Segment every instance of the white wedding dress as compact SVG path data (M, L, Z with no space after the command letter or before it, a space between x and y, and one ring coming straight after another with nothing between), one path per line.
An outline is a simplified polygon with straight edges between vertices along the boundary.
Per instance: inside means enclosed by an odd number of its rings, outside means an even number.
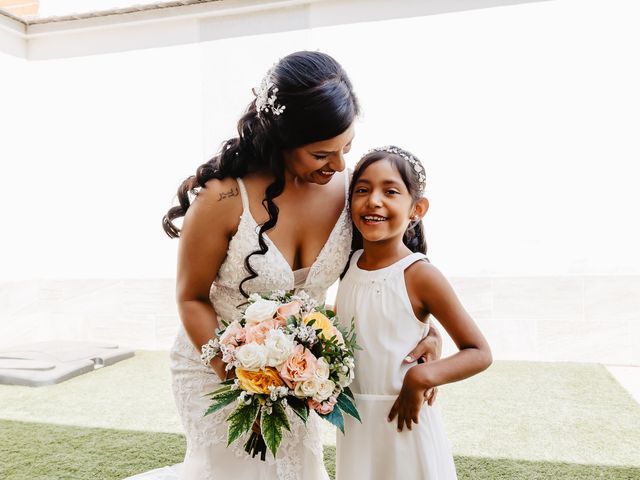
M322 446L318 424L321 420L312 412L306 426L294 415L290 415L291 432L285 432L276 459L268 452L266 462L246 454L243 447L248 434L227 447L227 426L225 419L233 408L233 404L214 414L204 417L209 401L204 395L216 389L219 380L212 370L202 365L200 355L181 328L171 350L172 382L175 400L187 436L187 453L182 464L137 475L130 480L327 480L328 476L324 467ZM348 260L350 250L352 229L347 207L348 177L345 173L345 207L325 244L311 267L294 272L272 241L264 235L269 248L265 255L253 255L250 261L258 277L244 283L243 287L247 293L300 288L319 301L324 301L327 289L337 280ZM239 319L246 301L237 287L247 275L244 265L246 255L258 249L258 225L250 213L247 195L243 180L237 179L243 206L237 232L230 241L226 257L211 288L210 297L219 318L227 320Z

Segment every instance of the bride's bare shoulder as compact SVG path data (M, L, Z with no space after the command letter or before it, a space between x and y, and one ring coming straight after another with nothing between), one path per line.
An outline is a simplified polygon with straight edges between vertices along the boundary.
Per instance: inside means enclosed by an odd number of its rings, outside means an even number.
M199 190L194 200L185 217L185 222L192 220L198 223L208 224L209 228L215 227L228 233L232 233L236 231L243 208L238 183L234 178L224 178L222 179L212 179L206 182L205 187Z

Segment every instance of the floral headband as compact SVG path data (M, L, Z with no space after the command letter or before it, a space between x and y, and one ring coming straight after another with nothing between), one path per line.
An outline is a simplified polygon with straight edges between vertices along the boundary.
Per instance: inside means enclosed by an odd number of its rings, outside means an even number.
M378 152L384 152L394 154L408 161L412 166L418 181L420 192L423 194L426 186L426 179L425 170L420 161L408 152L398 147L391 145L380 147L369 150L366 155Z

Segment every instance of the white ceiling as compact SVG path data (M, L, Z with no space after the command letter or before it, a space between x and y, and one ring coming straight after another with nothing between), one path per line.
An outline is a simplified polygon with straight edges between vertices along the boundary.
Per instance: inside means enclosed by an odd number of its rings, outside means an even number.
M26 23L39 23L48 21L54 19L62 19L85 18L117 12L118 13L125 13L138 11L204 3L221 0L40 0L38 14L34 15L22 16L18 14L9 12L10 15L21 20Z

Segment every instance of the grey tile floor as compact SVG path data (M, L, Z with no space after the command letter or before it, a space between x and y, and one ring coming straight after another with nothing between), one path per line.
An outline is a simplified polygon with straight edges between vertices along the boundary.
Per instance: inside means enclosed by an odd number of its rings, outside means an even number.
M640 400L640 350L637 346L640 335L640 276L566 276L562 277L502 277L452 278L451 282L466 308L479 325L492 347L494 358L502 360L520 360L600 363L606 365L614 377ZM0 348L25 343L57 339L112 342L135 349L152 350L169 350L179 323L174 300L174 279L152 279L145 280L49 280L14 282L0 282ZM455 345L445 336L445 355L455 350ZM326 300L331 304L338 286L332 286Z

